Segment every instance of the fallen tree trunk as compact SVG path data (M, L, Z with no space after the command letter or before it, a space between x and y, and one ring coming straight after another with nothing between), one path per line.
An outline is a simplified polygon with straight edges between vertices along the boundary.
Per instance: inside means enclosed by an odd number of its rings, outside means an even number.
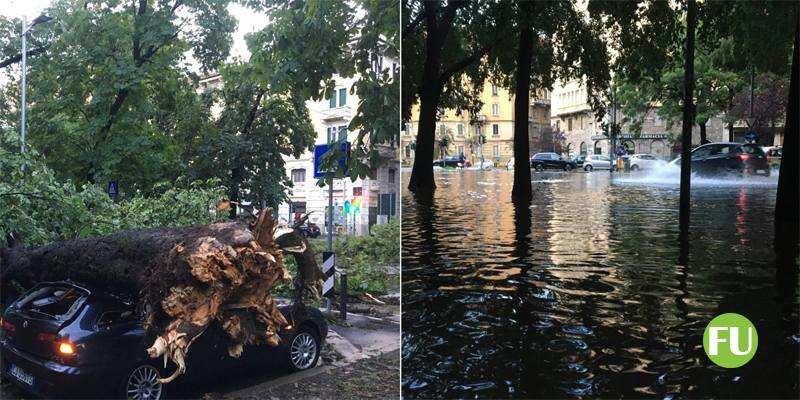
M173 361L178 367L174 374L162 382L170 382L185 371L185 357L192 343L212 322L217 321L227 335L229 354L234 357L241 355L244 345L262 343L277 345L280 340L278 334L288 323L274 303L270 291L274 286L292 279L284 264L284 252L294 253L298 263L298 275L294 282L296 290L295 302L302 305L302 290L319 293L322 276L310 247L297 229L274 225L270 210L264 210L253 223L242 221L188 227L131 231L73 241L59 242L29 251L17 245L2 252L0 277L3 282L16 281L27 287L37 282L68 279L118 293L126 293L139 299L145 330L156 334L157 338L148 352L152 358L163 356Z

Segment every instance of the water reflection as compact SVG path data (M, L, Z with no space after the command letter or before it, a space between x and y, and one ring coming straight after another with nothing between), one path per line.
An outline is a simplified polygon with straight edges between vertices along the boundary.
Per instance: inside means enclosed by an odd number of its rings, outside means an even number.
M771 247L775 187L762 182L755 186L715 185L694 187L691 231L677 226L678 185L647 185L639 181L611 179L610 174L560 173L533 174L534 196L532 204L513 204L510 200L513 175L504 171L470 171L437 175L438 191L430 198L418 199L407 193L403 199L403 390L406 397L598 397L643 396L792 397L797 395L798 359L796 273L776 280L776 259ZM713 316L730 310L746 315L759 330L759 354L745 367L729 371L711 365L702 349L702 331Z

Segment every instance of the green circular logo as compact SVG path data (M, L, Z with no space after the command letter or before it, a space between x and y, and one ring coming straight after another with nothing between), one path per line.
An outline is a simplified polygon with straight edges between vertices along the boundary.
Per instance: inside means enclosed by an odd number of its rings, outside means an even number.
M744 316L734 313L725 313L714 318L706 327L703 338L703 347L709 359L717 365L726 368L737 368L749 362L755 354L758 346L758 336L755 326Z

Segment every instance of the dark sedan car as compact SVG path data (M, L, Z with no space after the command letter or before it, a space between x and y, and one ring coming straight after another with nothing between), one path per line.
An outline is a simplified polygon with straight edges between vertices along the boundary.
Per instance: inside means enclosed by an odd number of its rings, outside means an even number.
M712 143L696 147L691 153L692 170L699 175L720 175L729 174L770 176L770 168L766 156L761 148L753 144L733 143Z
M321 235L321 231L318 225L314 223L308 223L303 225L299 228L305 238L316 238Z
M0 345L3 375L24 390L38 396L63 398L68 397L161 399L168 386L159 383L159 379L169 375L175 367L171 365L165 370L162 359L150 359L146 351L155 338L145 334L134 303L69 281L40 283L9 306L3 315ZM213 323L191 346L187 360L187 372L169 386L216 378L242 365L262 365L269 360L281 360L293 370L307 369L316 365L328 328L320 310L305 306L301 316L286 305L278 307L292 325L280 333L282 344L276 347L265 345L246 347L239 359L229 357L222 330Z
M538 171L541 171L545 169L555 169L569 171L575 169L577 165L575 161L563 158L559 155L555 153L536 153L530 160L532 168Z
M443 158L445 159L443 160L440 159L433 162L433 166L437 166L445 168L446 167L463 167L467 166L466 158L462 156L451 156Z
M571 160L575 162L577 168L581 168L587 156L588 155L583 154L575 156L575 157Z

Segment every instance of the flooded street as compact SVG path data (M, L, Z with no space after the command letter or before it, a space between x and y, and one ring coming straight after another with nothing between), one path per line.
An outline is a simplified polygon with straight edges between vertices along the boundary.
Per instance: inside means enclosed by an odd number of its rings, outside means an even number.
M437 189L433 199L419 200L406 190L402 198L403 316L402 388L405 397L702 397L796 397L798 392L798 322L797 275L776 267L772 241L777 177L729 181L701 179L693 180L690 243L678 245L678 172L612 175L607 172L533 173L533 205L515 209L510 199L513 180L512 171L488 171L436 172ZM713 316L732 311L748 317L758 329L758 351L750 364L729 370L713 365L702 349L703 331Z

